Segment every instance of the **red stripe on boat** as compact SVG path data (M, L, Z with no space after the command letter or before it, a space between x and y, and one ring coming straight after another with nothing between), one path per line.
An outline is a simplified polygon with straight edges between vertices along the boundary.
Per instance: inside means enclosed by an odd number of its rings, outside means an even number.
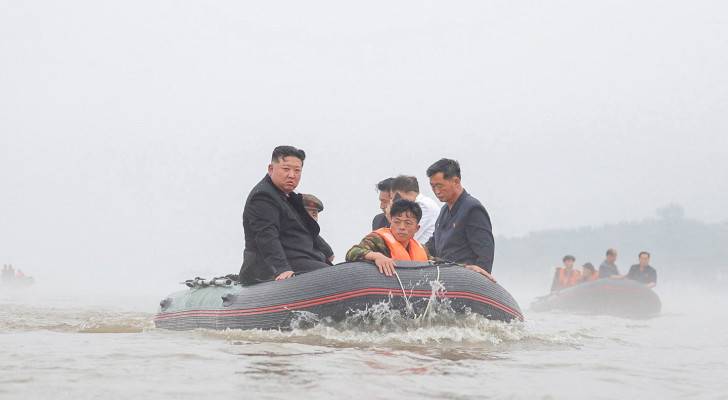
M396 295L403 298L401 290L385 288L367 288L354 291L341 293L284 304L247 309L232 309L194 310L165 313L161 313L154 317L155 321L188 317L217 316L226 317L255 315L293 310L315 306L348 299L370 295ZM439 295L437 297L467 299L488 304L521 320L523 319L522 314L490 298L478 294L467 292L446 292L446 295ZM432 292L428 290L412 290L407 292L408 296L423 298L432 296Z

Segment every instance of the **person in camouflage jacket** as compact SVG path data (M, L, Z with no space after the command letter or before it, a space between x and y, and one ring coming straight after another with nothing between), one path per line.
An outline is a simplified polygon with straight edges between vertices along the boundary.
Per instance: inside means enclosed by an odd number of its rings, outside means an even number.
M376 233L372 232L364 237L360 243L352 247L346 254L346 261L367 261L365 258L366 254L373 252L383 253L387 257L391 257L391 253L383 238ZM427 248L423 246L428 255L429 260L436 260L430 256Z
M346 261L365 261L374 262L381 273L387 276L394 276L396 264L392 256L392 252L381 234L376 231L365 236L359 244L352 247L346 254ZM390 235L396 229L399 236L404 238L404 242L411 240L409 247L419 243L413 238L418 229L422 213L420 206L415 202L402 199L394 202L391 208L392 228L385 228ZM491 280L495 281L485 270L476 265L461 265L464 267L480 274ZM431 256L427 247L419 244L427 259L431 261L443 262L444 260ZM404 225L404 230L400 227Z

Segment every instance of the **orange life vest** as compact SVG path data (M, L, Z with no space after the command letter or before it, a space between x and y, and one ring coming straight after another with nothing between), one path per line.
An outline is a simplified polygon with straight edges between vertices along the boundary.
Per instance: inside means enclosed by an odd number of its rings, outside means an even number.
M590 276L591 277L586 277L582 278L582 282L589 282L594 281L599 279L599 276L597 272L593 272Z
M397 241L391 232L390 228L381 228L373 232L383 239L390 252L391 258L395 260L412 261L428 261L427 253L422 245L416 240L412 238L409 240L409 244L407 250L402 244Z
M559 274L559 284L561 288L565 288L573 286L577 284L581 281L581 275L580 271L573 269L571 270L571 274L567 275L565 267L558 268Z

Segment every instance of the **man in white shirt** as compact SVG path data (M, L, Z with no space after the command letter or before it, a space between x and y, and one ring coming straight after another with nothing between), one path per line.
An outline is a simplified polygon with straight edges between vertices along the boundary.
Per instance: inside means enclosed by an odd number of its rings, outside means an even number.
M419 187L417 177L401 175L393 179L391 188L393 201L398 196L403 199L416 202L420 207L422 211L422 217L419 223L420 227L419 231L416 233L415 238L419 243L426 243L432 236L435 229L435 225L441 209L440 205L430 198L419 193Z

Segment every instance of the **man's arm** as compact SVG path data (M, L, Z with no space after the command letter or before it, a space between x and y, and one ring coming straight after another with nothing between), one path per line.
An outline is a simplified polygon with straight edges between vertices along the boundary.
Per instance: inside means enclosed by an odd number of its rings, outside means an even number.
M652 288L653 288L656 286L657 280L657 273L656 271L652 271L650 275L650 281L647 285L647 287Z
M634 279L638 270L639 266L635 266L633 265L629 270L627 274L625 275L625 279Z
M250 227L254 232L253 236L260 256L264 261L273 271L276 276L286 272L293 272L289 264L282 246L280 242L279 232L280 228L280 211L272 199L262 196L252 198L248 206L248 219Z
M346 261L373 261L381 273L387 276L394 276L395 261L388 256L389 251L383 239L377 234L371 233L364 238L359 244L354 246L347 252Z
M437 255L435 251L435 242L434 233L433 236L425 243L423 245L427 250L430 256L437 259Z
M484 269L489 273L492 271L494 252L494 239L490 220L484 210L479 208L474 208L469 214L467 218L466 231L466 235L469 246L477 256L473 263Z
M334 253L332 249L328 243L319 235L315 240L315 247L323 253L326 259L329 263L333 263L334 259Z
M372 233L363 238L359 244L353 246L347 253L345 259L350 262L366 260L365 256L371 252L382 252L382 246L386 247L382 239L377 235Z

